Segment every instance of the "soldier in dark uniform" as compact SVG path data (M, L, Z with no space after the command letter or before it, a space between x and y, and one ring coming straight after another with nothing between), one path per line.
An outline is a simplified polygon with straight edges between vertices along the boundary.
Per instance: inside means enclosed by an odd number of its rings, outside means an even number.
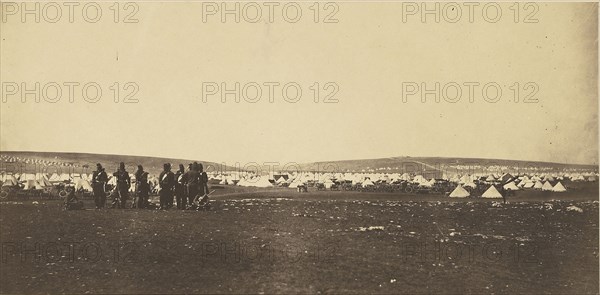
M208 178L207 174L203 170L203 166L200 162L197 166L198 175L199 179L198 184L198 191L195 202L197 202L197 209L200 210L204 209L208 209L210 205L208 197L209 190L208 185Z
M185 175L186 185L185 189L186 191L186 195L188 199L188 200L187 204L189 208L192 204L194 200L194 196L190 194L188 186L190 180L191 174L190 176L190 172L194 170L193 167L193 163L189 163L188 166L188 170Z
M106 195L105 186L108 181L108 177L106 173L104 168L102 167L100 163L97 163L97 170L93 172L92 179L92 183L94 198L96 209L104 208L106 201Z
M150 188L148 181L148 172L144 171L142 165L138 165L138 169L135 174L136 182L137 206L137 208L142 209L147 207Z
M181 164L179 165L179 169L175 174L175 178L176 182L175 187L175 191L177 206L177 208L181 210L186 209L187 205L186 182L186 175L187 175L184 170L184 166L185 165Z
M173 191L175 183L175 178L173 172L171 172L171 165L168 163L164 164L164 169L161 173L159 177L160 193L159 191L160 199L160 209L164 210L170 208L170 204L169 202L173 197Z
M65 199L65 203L64 205L66 210L80 210L84 208L84 206L83 202L78 199L75 193L75 191L74 187L67 187L67 189L66 189L68 193Z
M118 206L121 208L125 208L126 202L128 198L128 192L131 185L131 181L130 177L128 173L125 169L125 164L122 162L120 162L119 170L113 173L113 177L116 177L116 187L112 194L114 194L113 199L112 208Z
M208 194L209 193L208 184L208 178L207 174L203 170L203 166L200 162L198 165L199 180L198 193L199 196L204 196Z
M192 165L190 170L186 173L187 189L188 199L188 203L190 207L192 206L195 199L198 194L198 189L200 178L200 174L198 171L198 163L194 162Z

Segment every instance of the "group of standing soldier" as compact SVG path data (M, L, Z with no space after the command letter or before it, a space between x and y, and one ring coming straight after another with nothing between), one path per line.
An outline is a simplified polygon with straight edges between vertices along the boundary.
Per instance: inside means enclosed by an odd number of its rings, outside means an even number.
M171 170L171 164L168 163L164 164L163 169L159 176L159 183L160 209L168 209L173 207L174 199L176 199L177 209L190 209L193 205L197 198L208 195L208 179L207 175L203 170L202 164L195 162L189 164L186 172L183 165L179 164L179 169L175 174ZM111 208L124 208L129 196L129 190L131 186L131 180L129 174L125 169L125 164L121 162L118 169L113 175L116 181L116 185L110 195L113 199ZM96 209L104 208L107 195L106 186L108 182L108 176L101 164L97 163L97 170L93 172L92 179L92 186ZM148 172L144 171L142 165L138 165L138 169L135 173L136 188L135 191L137 200L132 205L137 208L146 208L150 207L149 199L150 191L150 184L148 181Z

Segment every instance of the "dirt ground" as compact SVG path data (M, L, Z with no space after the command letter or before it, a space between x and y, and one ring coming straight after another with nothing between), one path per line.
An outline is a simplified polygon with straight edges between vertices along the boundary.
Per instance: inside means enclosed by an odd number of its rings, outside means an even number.
M290 189L258 189L218 186L212 199L213 209L207 212L118 209L63 211L60 201L38 200L8 201L0 203L0 238L2 245L0 268L0 293L9 293L358 293L598 293L599 278L598 263L598 190L596 185L579 188L573 193L522 192L505 204L498 200L465 199L455 200L443 196L417 195L368 194L353 192L314 192L300 194ZM86 208L93 208L92 200L86 200Z

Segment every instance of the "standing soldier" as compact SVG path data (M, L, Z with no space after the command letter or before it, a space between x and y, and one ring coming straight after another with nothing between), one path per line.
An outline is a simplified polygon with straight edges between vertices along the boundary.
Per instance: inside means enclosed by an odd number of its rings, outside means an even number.
M195 176L193 174L195 173L191 172L195 169L193 167L193 163L189 163L188 166L188 170L185 175L186 185L186 195L188 199L188 200L187 204L188 208L193 205L193 203L195 195L191 195L189 187L190 179L194 179ZM193 190L192 193L194 193Z
M125 169L125 165L124 162L120 162L119 169L113 175L116 179L116 187L112 194L114 194L113 199L112 208L118 206L121 208L125 208L126 203L128 196L128 192L131 185L131 181L130 177L128 173Z
M187 202L186 189L186 175L187 175L184 170L184 166L183 164L179 164L179 170L176 172L175 176L176 182L175 187L175 191L177 206L177 208L181 210L186 209Z
M207 174L203 170L203 166L200 162L200 164L198 164L198 170L199 180L198 195L201 196L205 196L209 193L208 182L208 178Z
M199 183L200 175L198 171L198 163L194 162L191 166L190 170L186 173L187 188L188 200L188 208L192 209L191 208L193 205L196 197L198 193L198 187Z
M159 191L160 199L160 209L165 210L170 208L170 201L173 197L173 190L175 183L175 179L174 174L170 171L172 166L168 163L164 163L164 169L161 173L159 177L160 193Z
M198 182L197 196L195 197L194 204L197 200L197 210L205 209L208 204L208 195L209 191L208 184L208 178L207 174L203 170L203 165L201 164L197 164Z
M92 178L92 182L94 198L96 209L100 209L104 207L106 202L106 197L105 186L108 181L108 177L104 169L100 163L97 163L97 170L93 172Z
M138 169L135 174L136 182L137 206L137 208L142 209L147 207L148 201L149 191L150 189L148 181L148 172L144 171L142 165L138 165Z

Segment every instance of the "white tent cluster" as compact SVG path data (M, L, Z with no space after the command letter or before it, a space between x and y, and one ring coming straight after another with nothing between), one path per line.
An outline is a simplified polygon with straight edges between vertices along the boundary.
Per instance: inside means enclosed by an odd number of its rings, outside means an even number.
M567 189L560 181L580 181L581 177L586 181L597 175L591 172L579 174L562 174L558 173L534 174L518 174L512 175L508 173L497 174L493 173L487 174L478 173L474 174L455 174L443 173L440 178L425 177L423 174L411 173L357 172L333 173L303 172L278 172L267 175L255 175L251 173L234 171L209 174L210 179L217 180L219 184L224 185L267 187L285 186L295 188L310 181L322 184L328 189L337 183L347 183L367 187L382 184L410 183L422 187L431 187L440 181L448 181L457 185L455 192L451 193L452 197L463 197L468 191L482 185L486 188L493 185L497 191L500 187L508 191L516 191L526 189L534 189L555 192L562 192Z
M391 172L401 167L381 167L377 168L365 167L359 171L331 172L275 172L268 175L257 175L248 172L234 171L214 172L209 174L210 179L217 180L220 185L232 185L264 188L277 186L295 188L308 182L313 182L321 184L326 188L331 188L340 183L350 184L354 186L369 187L380 185L406 183L425 188L430 188L440 181L453 183L455 189L450 193L450 197L465 197L473 189L481 189L490 188L514 191L531 189L549 192L563 192L567 190L570 182L583 182L598 181L599 174L595 171L586 171L582 169L566 168L559 172L554 168L546 167L509 167L505 165L494 165L485 167L477 165L446 164L440 169L427 172ZM37 189L60 183L66 183L82 190L91 190L90 182L92 177L91 173L59 173L60 169L53 173L9 173L5 171L0 171L0 180L3 186L14 186L19 184L29 189ZM0 154L0 162L7 163L15 163L36 164L48 167L87 167L79 171L88 171L93 168L82 164L63 161L56 157L52 159L32 156L28 157ZM156 176L148 176L151 187L157 186L158 182ZM509 173L499 173L495 171L521 171L512 175ZM111 177L109 172L109 184L115 184L115 179ZM136 182L131 172L132 183ZM134 184L130 190L135 190ZM481 171L476 173L470 171ZM489 193L494 196L493 191Z
M15 173L15 174L0 172L0 181L3 187L11 187L18 186L20 183L24 190L37 189L42 189L60 184L64 184L68 186L73 186L76 190L91 191L93 190L91 184L92 178L92 174L80 173L53 173L49 174L43 173ZM156 176L149 176L149 182L152 188L158 185L158 180ZM132 186L131 186L130 191L135 191L135 176L130 174ZM108 185L116 185L116 179L109 174Z

